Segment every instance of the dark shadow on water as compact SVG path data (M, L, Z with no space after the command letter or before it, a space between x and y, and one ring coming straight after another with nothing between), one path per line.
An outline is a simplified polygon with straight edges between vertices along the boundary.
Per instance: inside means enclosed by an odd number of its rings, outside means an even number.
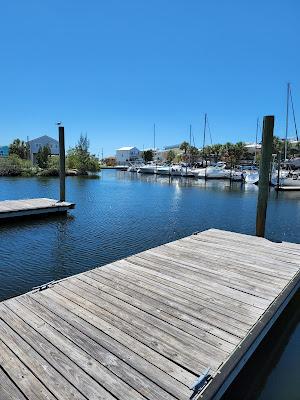
M51 213L32 215L6 219L0 222L0 231L2 230L13 229L17 228L19 231L23 227L33 226L37 225L41 226L42 225L46 225L50 223L58 223L70 221L74 220L75 216L70 214L66 211L58 213Z
M298 291L284 311L248 362L222 398L222 400L255 400L259 399L268 379L280 360L286 347L295 331L296 327L300 321L300 291ZM289 400L300 399L300 388L299 395L295 392L296 397L289 397ZM289 366L285 365L287 371ZM280 378L284 381L282 374ZM264 399L268 399L268 397L263 396ZM287 382L282 382L283 386ZM251 387L249 384L251 381Z

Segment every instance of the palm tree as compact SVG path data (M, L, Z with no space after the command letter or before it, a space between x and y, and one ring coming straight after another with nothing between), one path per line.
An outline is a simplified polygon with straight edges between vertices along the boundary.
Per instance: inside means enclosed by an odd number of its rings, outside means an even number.
M273 138L273 153L278 153L283 152L284 148L284 144L283 139L282 141L279 137L275 136Z
M182 157L185 162L187 162L187 154L190 148L190 144L188 142L184 141L185 142L182 142L180 146L180 150L183 150L184 152L183 157Z
M183 150L185 155L186 155L188 150L190 146L188 142L184 141L185 142L182 142L180 146L180 150Z
M228 142L224 144L223 148L224 150L224 154L226 162L230 162L230 166L232 167L235 154L234 145L234 144Z
M191 146L189 149L189 151L191 158L191 162L193 163L197 162L199 154L199 150L195 146Z
M169 150L167 154L167 158L166 156L168 163L170 163L171 164L175 158L176 156L175 152L173 150Z
M240 160L243 158L246 153L246 151L245 144L243 142L239 142L234 145L234 158L235 164L239 164Z
M205 146L202 150L202 157L205 161L205 165L207 166L207 161L209 157L210 160L212 152L212 147L210 146Z
M223 145L221 144L215 144L211 146L211 153L214 157L214 161L217 162L222 153Z

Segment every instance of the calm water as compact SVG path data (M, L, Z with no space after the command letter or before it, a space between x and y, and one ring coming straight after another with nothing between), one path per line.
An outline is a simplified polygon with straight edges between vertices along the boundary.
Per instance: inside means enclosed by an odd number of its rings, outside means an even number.
M225 182L206 182L176 178L144 176L111 170L105 170L98 179L73 177L67 178L67 198L76 203L76 209L67 216L11 223L0 226L0 300L23 293L42 283L72 275L166 242L212 227L253 234L255 229L257 187L252 185L247 186L236 183L231 186ZM267 343L273 343L248 366L246 372L233 387L227 399L300 400L300 391L298 382L300 365L300 322L298 297L282 317ZM275 192L271 190L268 212L267 237L273 240L300 242L300 193L280 193L277 199ZM58 197L58 180L54 178L0 178L0 200L36 197ZM247 392L242 391L247 386Z

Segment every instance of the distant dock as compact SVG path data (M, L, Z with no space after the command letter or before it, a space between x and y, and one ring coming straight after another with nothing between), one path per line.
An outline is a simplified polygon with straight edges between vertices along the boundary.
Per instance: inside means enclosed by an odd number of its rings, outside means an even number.
M18 200L12 200L0 201L0 222L9 219L43 215L66 212L66 211L75 207L75 203L65 202L60 202L54 199L42 198L32 198L34 199Z
M43 286L25 294L0 303L0 399L49 399L158 400L219 399L255 350L300 286L300 245L289 243L274 243L262 238L212 229L143 252L98 268Z

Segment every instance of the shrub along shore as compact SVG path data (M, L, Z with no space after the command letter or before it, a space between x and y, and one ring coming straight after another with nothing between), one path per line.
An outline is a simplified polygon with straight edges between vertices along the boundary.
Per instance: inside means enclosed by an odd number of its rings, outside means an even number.
M51 160L48 167L43 169L37 166L38 165L33 165L31 161L21 159L17 156L11 156L4 158L0 158L0 177L18 177L16 176L27 177L41 176L50 177L59 177L59 167L56 162L56 160ZM72 169L66 168L66 175L69 176L87 175L89 172L81 173L76 169Z
M33 164L32 161L28 160L29 152L25 143L20 141L18 138L10 146L10 153L8 157L0 158L0 176L21 176L25 177L38 176L59 176L59 156L53 156L49 147L47 146L40 148L36 156L36 164ZM100 171L100 166L98 158L94 155L90 154L89 149L89 142L86 136L81 136L76 146L68 150L66 157L66 175L73 176L88 175L89 171L93 173Z

